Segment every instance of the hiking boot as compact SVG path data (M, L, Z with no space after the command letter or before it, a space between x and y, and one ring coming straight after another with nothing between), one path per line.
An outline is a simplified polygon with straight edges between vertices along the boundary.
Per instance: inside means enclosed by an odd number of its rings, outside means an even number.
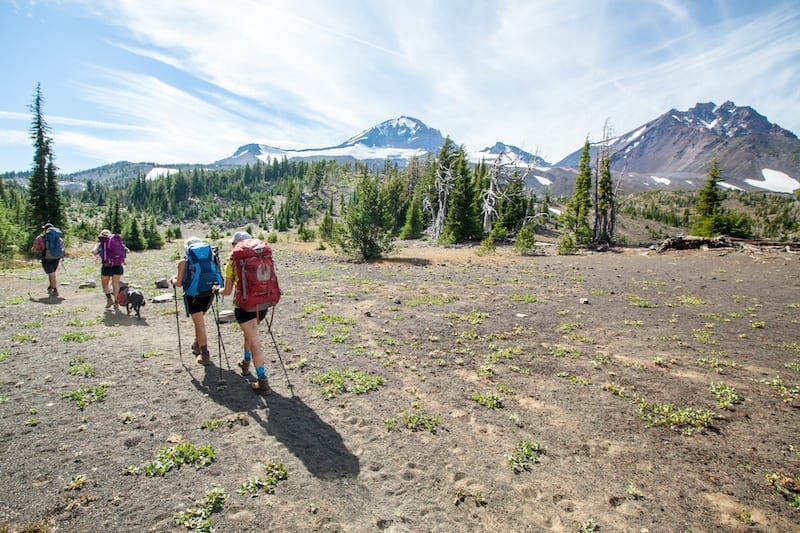
M52 287L51 290L52 290L51 295L53 297L57 297L59 296L58 292L57 287Z
M268 382L266 378L262 379L258 379L256 383L251 383L252 390L259 394L263 395L267 395L271 393L271 389L268 385Z
M204 366L207 366L211 364L210 354L207 348L203 347L199 356L197 359L198 363Z
M193 354L196 355L200 355L201 353L200 347L199 346L196 340L195 340L192 345L191 348Z
M111 308L113 304L113 300L112 299L111 294L106 294L107 301L105 307L106 309Z
M250 361L242 359L238 362L238 366L239 366L241 370L241 375L246 376L250 375L250 370L249 372L250 365Z

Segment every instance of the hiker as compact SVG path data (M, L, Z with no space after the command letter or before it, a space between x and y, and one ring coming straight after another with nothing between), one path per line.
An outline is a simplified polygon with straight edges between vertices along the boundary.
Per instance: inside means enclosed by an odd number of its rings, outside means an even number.
M108 229L103 229L98 236L98 241L92 252L97 260L102 261L101 272L101 286L107 299L105 309L114 308L115 312L119 312L119 305L117 299L120 289L120 279L124 272L124 265L128 250L125 246L120 235L111 233Z
M249 233L242 231L235 233L231 242L234 247L226 263L224 277L224 287L217 286L212 289L215 294L228 295L235 291L234 298L234 316L243 333L244 341L244 350L243 359L238 363L243 376L248 376L251 360L255 366L257 381L250 384L253 390L261 394L270 394L270 390L265 369L265 359L259 336L258 326L265 318L269 308L277 303L280 293L274 273L271 256L271 250L267 244L252 238ZM245 269L246 259L241 259L243 251L246 255L248 250L256 250L264 255L257 258L251 253L250 258L255 259L257 272L248 274L240 269ZM265 287L268 292L262 292Z
M192 345L192 353L198 357L197 362L205 366L210 365L211 361L204 318L215 297L211 290L213 286L220 286L223 282L218 267L215 249L197 237L190 237L185 242L185 255L177 264L177 275L170 280L174 287L181 287L183 291L183 298L187 316L190 316L194 326L194 341Z
M41 256L41 264L44 271L48 276L49 280L48 291L48 297L55 298L59 297L57 286L56 272L64 253L64 246L61 229L56 228L52 223L45 223L42 227L43 232L36 237L31 248L31 252L35 253L39 252Z

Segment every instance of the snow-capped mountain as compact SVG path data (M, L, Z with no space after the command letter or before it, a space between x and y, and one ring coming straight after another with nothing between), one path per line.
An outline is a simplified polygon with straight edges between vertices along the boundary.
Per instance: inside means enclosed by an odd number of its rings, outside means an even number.
M259 144L247 144L237 149L233 156L215 162L216 165L237 166L278 158L314 160L319 159L334 159L340 162L357 160L375 163L382 163L389 160L403 166L413 157L423 157L430 152L435 153L441 148L445 139L438 130L429 127L419 120L411 117L402 116L398 118L385 121L352 137L341 144L331 147L294 150L287 150Z
M703 185L712 157L716 156L722 173L723 186L747 190L762 189L777 192L791 192L800 186L800 141L795 134L769 121L750 107L738 107L733 102L727 101L718 107L712 102L698 104L686 111L672 110L647 123L611 140L609 147L612 155L612 170L617 173L625 171L622 177L629 189L695 188ZM578 167L581 149L557 163L555 167ZM594 165L598 144L591 147L592 161Z
M550 166L541 157L536 156L513 145L507 145L498 141L493 146L484 148L483 150L469 153L470 162L477 163L484 161L488 164L493 163L499 156L503 155L505 162L521 165L542 166Z

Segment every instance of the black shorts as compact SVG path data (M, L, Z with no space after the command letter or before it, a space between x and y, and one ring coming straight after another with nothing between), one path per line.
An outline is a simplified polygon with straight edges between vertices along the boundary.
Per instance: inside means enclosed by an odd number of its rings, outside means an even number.
M45 273L50 274L56 272L59 265L60 259L55 259L51 260L43 258L42 257L41 262L42 266Z
M124 271L123 265L116 265L112 266L106 265L102 265L101 270L101 276L110 276L119 275L119 276L123 275Z
M267 313L268 308L259 310L258 312L254 311L247 311L239 307L234 307L234 315L237 322L239 324L245 323L257 317L259 323L264 319Z
M189 315L202 312L205 313L211 306L213 299L213 294L192 296L184 294L184 300L185 306Z

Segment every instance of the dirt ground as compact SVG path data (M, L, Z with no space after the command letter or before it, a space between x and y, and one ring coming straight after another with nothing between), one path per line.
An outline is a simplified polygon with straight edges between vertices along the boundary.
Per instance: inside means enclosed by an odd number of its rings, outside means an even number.
M414 242L379 263L352 263L309 245L275 243L275 258L284 294L272 322L277 350L265 325L261 329L273 395L257 397L237 370L242 336L235 325L206 318L214 364L203 368L191 355L192 323L181 313L177 320L171 289L155 289L155 279L171 276L181 245L171 242L164 250L130 255L124 280L142 287L148 300L140 319L106 310L100 288L77 288L85 280L99 281L99 267L85 250L74 252L59 272L60 298L48 302L45 278L38 265L0 272L0 531L180 531L175 514L195 507L214 487L223 489L226 501L210 516L215 531L776 531L800 531L800 511L790 506L791 480L800 477L800 255L781 251L696 250L656 254L645 249L626 249L602 254L517 256L507 249L479 257L473 248L437 248ZM163 450L181 443L211 446L216 456L208 466L178 465L162 475L145 473ZM326 400L316 377L346 367L383 380L375 391L342 392ZM285 466L287 477L253 496L237 490L258 477L267 478L267 464ZM514 446L528 440L539 457L514 472ZM70 392L102 386L108 395L79 409ZM721 408L711 388L739 396L728 408ZM473 397L500 401L496 409L480 405ZM73 368L96 371L85 377Z

